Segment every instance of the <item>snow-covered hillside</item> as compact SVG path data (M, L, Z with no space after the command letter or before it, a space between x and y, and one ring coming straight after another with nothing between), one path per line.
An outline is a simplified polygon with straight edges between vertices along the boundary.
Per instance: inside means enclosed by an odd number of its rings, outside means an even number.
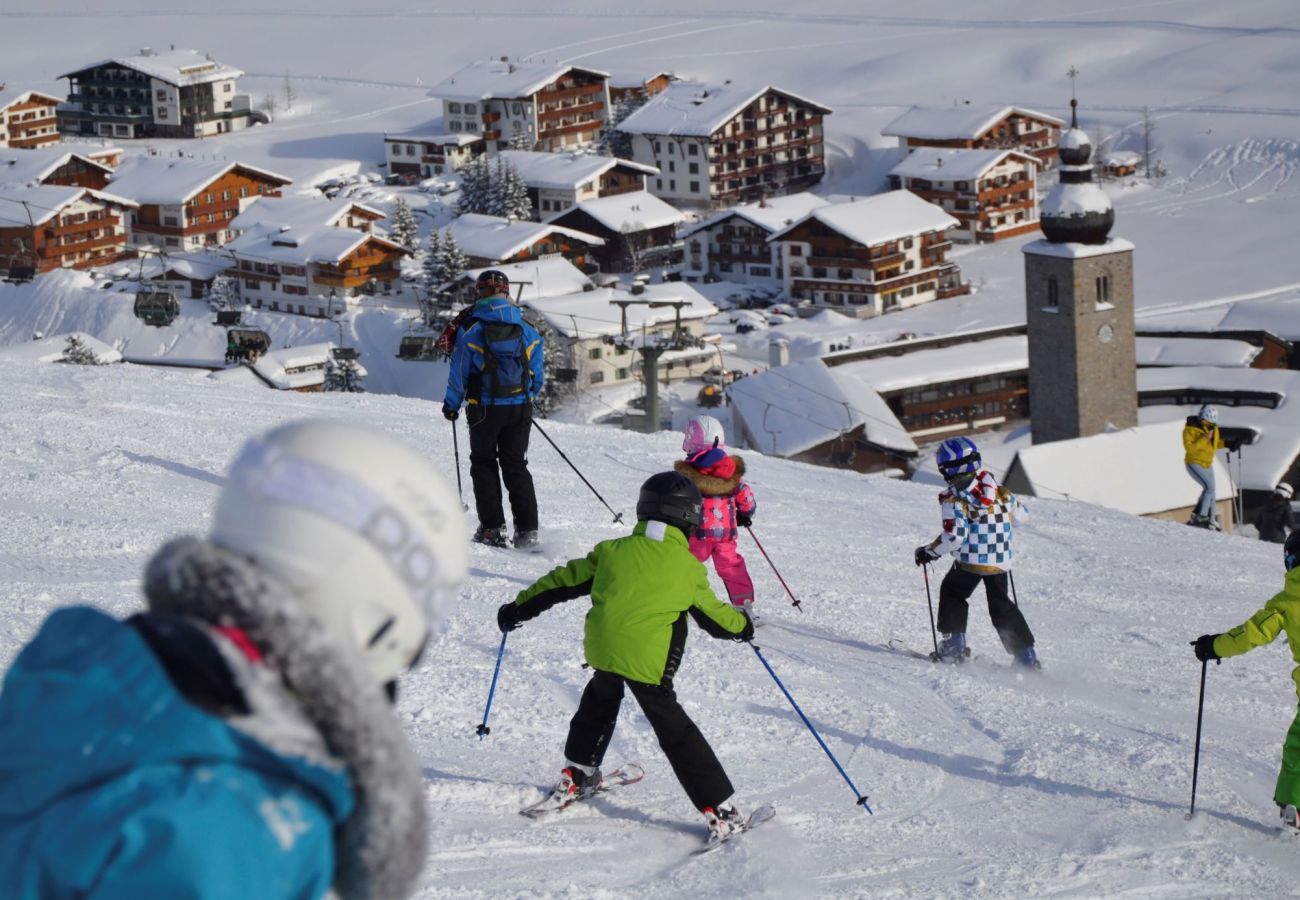
M933 488L753 457L748 460L760 506L755 530L804 604L804 614L791 609L753 544L742 543L758 586L762 650L872 804L874 817L861 810L748 647L692 634L677 685L682 702L714 745L747 804L775 802L778 819L715 856L692 858L704 827L671 776L644 718L628 704L607 760L639 760L648 770L645 782L544 823L531 823L515 813L556 777L567 723L588 673L581 668L582 601L570 601L510 636L487 740L475 737L498 646L495 608L552 565L622 532L547 445L537 439L533 452L547 553L540 556L474 547L469 580L447 629L402 687L399 710L419 754L436 829L422 897L895 896L1279 896L1292 892L1300 874L1296 845L1277 836L1271 794L1281 741L1296 701L1282 645L1210 668L1198 818L1186 822L1198 669L1186 641L1240 622L1281 585L1277 547L1073 504L1037 502L1022 536L1016 586L1045 663L1041 676L1010 671L979 602L972 609L971 635L978 658L962 669L937 667L885 649L893 636L923 647L929 640L924 586L911 549L938 528ZM224 469L245 436L287 419L332 415L390 430L421 445L453 477L450 429L431 403L370 395L252 394L188 372L119 365L94 368L0 362L0 665L9 661L51 608L89 602L123 615L139 608L137 578L152 549L167 536L203 530ZM639 483L676 457L679 439L555 423L547 429L615 508L631 513Z

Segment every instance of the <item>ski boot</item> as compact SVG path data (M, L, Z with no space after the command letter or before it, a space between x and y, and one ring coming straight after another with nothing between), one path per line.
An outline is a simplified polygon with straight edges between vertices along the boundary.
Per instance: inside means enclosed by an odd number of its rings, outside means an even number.
M955 632L945 635L943 640L939 643L937 654L932 653L931 658L933 662L946 661L961 663L968 659L971 655L969 647L967 646L964 632Z
M506 547L507 545L505 534L503 528L488 528L480 525L473 535L472 541L494 547Z
M560 807L576 801L587 799L600 787L602 778L599 768L594 769L593 773L588 773L578 766L570 764L561 770L561 777L552 791L550 799Z
M540 545L539 531L535 530L528 530L516 531L513 542L514 547L518 549L531 549Z
M1016 652L1014 656L1015 664L1022 667L1036 671L1041 670L1042 666L1037 657L1035 648L1031 645Z
M1298 821L1297 806L1290 804L1283 805L1279 803L1280 813L1283 823L1283 832L1300 836L1300 821Z
M745 817L730 799L715 807L705 807L701 810L706 819L709 831L707 843L711 846L726 840L744 829Z

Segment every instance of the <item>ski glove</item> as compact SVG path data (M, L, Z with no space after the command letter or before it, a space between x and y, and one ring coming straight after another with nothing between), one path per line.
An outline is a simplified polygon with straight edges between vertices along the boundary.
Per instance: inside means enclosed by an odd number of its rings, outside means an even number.
M1189 643L1194 647L1194 652L1197 659L1203 662L1220 659L1219 655L1215 652L1213 645L1216 638L1220 636L1219 634L1207 634L1199 637L1194 641Z
M736 634L732 635L732 640L739 642L748 642L752 641L755 631L753 621L746 615L746 623L742 631Z
M914 561L917 566L922 566L940 559L940 554L928 545L922 545L917 547L914 553Z
M522 621L519 615L519 606L513 602L507 602L500 607L498 611L497 618L498 626L501 632L505 633L516 629L521 626Z
M442 408L442 415L448 420L453 422L457 420L459 416L459 410L453 408L446 404L444 404Z
M736 522L739 527L748 528L752 525L752 514L743 512L737 511L736 518Z

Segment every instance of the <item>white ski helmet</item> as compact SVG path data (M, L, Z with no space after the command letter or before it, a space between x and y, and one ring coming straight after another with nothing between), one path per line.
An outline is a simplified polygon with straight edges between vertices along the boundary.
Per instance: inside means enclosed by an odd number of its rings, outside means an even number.
M1294 489L1292 485L1286 482L1281 482L1275 487L1275 492L1288 500L1294 496Z
M443 617L468 569L467 527L457 497L432 464L408 445L382 431L334 421L317 421L287 424L248 441L232 465L217 504L211 534L212 542L253 560L260 567L281 579L335 637L357 648L380 683L392 681L415 661L435 624Z
M1198 417L1202 420L1211 424L1217 425L1219 417L1219 412L1216 406L1209 404L1204 404L1198 412Z
M682 448L685 453L692 455L716 446L725 447L725 435L721 423L714 417L707 415L692 417L685 429Z

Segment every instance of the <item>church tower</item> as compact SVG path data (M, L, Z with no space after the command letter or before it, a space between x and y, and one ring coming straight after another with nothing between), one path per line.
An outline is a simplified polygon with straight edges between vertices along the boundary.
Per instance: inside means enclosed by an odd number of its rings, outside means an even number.
M1040 223L1044 238L1024 246L1032 440L1036 444L1091 435L1137 425L1137 405L1132 243L1109 235L1115 213L1107 195L1092 181L1091 148L1087 135L1077 124L1077 101L1072 99L1072 123L1060 141L1060 181L1041 204Z

